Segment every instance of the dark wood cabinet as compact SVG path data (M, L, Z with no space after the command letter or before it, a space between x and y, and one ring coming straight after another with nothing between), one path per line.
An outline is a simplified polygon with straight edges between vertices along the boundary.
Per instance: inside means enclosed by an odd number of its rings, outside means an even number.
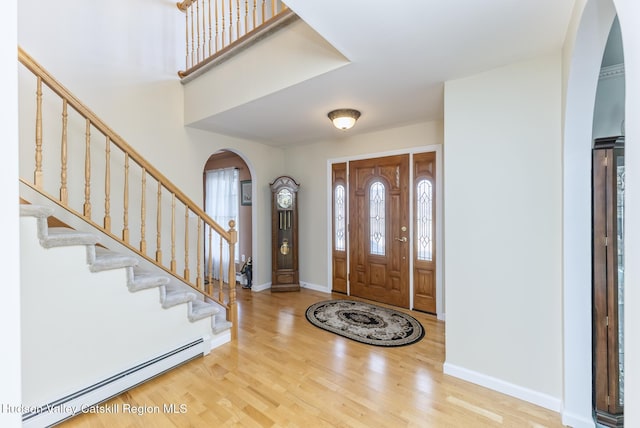
M272 271L271 291L299 291L298 248L298 202L297 198L299 185L294 179L288 176L280 176L271 184L272 198Z
M624 280L624 137L597 138L594 142L592 164L593 178L592 182L593 256L593 393L594 408L597 422L604 426L622 427L624 422L624 302L623 298Z

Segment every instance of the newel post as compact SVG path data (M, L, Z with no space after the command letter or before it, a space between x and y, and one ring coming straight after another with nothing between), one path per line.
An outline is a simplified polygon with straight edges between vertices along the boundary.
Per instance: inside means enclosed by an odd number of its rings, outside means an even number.
M229 301L228 303L229 309L227 313L227 321L232 322L231 333L231 340L237 339L238 329L238 323L236 295L236 279L235 256L235 246L237 242L237 232L235 229L235 221L230 219L229 224Z

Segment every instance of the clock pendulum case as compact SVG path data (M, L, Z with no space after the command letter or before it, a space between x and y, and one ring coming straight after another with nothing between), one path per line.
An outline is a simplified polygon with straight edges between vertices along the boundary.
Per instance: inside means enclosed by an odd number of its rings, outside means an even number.
M271 291L300 291L298 264L298 217L297 194L300 185L292 178L288 176L280 176L271 184L272 198L272 278Z

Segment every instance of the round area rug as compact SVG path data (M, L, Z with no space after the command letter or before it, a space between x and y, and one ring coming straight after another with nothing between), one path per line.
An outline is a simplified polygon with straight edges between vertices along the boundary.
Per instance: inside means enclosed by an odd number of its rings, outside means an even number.
M320 328L356 341L378 346L392 347L408 345L421 340L425 333L422 325L414 318L404 313L391 309L363 302L347 300L331 300L315 303L306 310L306 318L314 325Z

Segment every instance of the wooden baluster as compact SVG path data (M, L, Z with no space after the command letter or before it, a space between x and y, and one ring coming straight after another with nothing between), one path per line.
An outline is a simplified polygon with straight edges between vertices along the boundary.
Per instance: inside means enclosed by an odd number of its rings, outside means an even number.
M201 22L202 26L201 25L202 35L202 57L203 61L207 57L206 53L207 37L206 39L207 34L206 19L206 10L205 5L206 0L201 0L202 2L202 18Z
M195 50L194 29L194 18L193 7L190 7L191 17L191 62L192 66L196 65L197 63L195 59Z
M262 0L262 24L264 24L265 20L266 6L265 8L266 0Z
M225 47L226 43L226 31L225 10L225 0L221 0L221 7L222 27L222 40L221 49Z
M214 6L215 24L215 46L214 51L217 52L219 44L219 26L218 5L218 0L215 0Z
M60 196L60 200L64 205L68 204L67 172L67 156L68 122L68 104L66 99L63 99L62 126L61 149L61 179Z
M236 20L237 18L236 27L236 39L237 41L240 37L241 25L240 26L241 20L240 0L236 0Z
M161 201L162 187L160 181L158 181L157 204L157 237L156 248L157 246L156 255L156 261L162 264L161 236L161 212L162 214Z
M208 28L209 32L208 47L208 52L209 56L211 56L213 52L212 47L212 23L211 18L212 20L211 9L211 0L208 0Z
M224 297L223 292L223 274L224 270L223 263L223 241L222 236L220 236L219 241L219 267L218 271L219 277L218 283L219 287L218 294L218 300L222 302Z
M141 230L140 251L145 255L147 254L146 235L146 168L143 167L142 170L141 187L142 185L141 194Z
M110 139L107 135L106 139L105 154L105 208L104 225L104 229L108 232L112 231L111 230L110 201Z
M212 230L211 226L207 226L209 231L208 248L209 249L208 254L207 285L207 294L211 295L213 294L212 290L213 284L213 266L212 243Z
M196 4L196 18L195 22L196 32L197 41L196 56L197 62L198 64L201 60L200 55L201 51L200 22L200 4L199 0L197 0L195 4Z
M124 192L123 213L123 227L122 238L125 243L129 243L128 215L129 193L129 154L125 152L125 164L124 187Z
M190 54L189 51L189 16L188 11L185 11L185 38L186 42L185 51L185 70L187 70L190 68L189 59Z
M274 17L276 14L276 0L272 0L272 5L271 14L270 18Z
M84 216L90 219L91 217L90 187L91 169L90 144L90 128L91 124L89 119L87 117L86 121L85 140L85 186L84 191L85 195L85 199L83 212Z
M245 9L244 26L244 30L243 35L246 35L248 32L248 17L249 11L248 0L245 0Z
M196 284L198 289L202 289L202 278L201 259L204 264L204 262L202 259L202 232L201 227L202 223L202 219L198 216L197 227L197 256L196 265L197 273Z
M176 271L175 248L175 208L176 204L175 199L175 193L172 193L172 197L171 224L171 256L170 267L172 272L175 273Z
M43 174L42 169L42 136L43 132L42 127L42 77L37 77L36 104L36 125L35 136L36 142L35 159L34 183L37 189L42 189L43 183L42 178Z
M229 42L230 44L233 40L233 0L229 0Z
M231 220L229 223L229 233L230 237L229 246L229 296L227 316L227 320L232 323L231 338L233 340L237 338L238 320L237 314L236 291L236 282L235 278L236 274L235 267L235 246L237 239L237 233L235 229L235 221Z
M253 4L252 21L252 29L254 29L256 28L257 16L257 0L253 0Z
M189 270L189 223L188 225L189 217L189 208L185 203L185 262L184 277L185 281L189 282L190 273Z

